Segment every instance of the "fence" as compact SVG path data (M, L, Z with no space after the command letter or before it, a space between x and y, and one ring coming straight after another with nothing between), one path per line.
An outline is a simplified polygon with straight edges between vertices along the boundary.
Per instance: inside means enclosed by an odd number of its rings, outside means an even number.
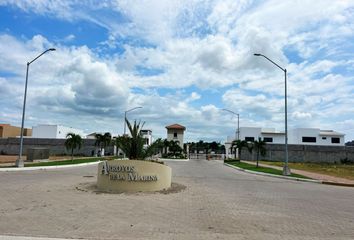
M340 163L346 160L354 162L354 146L324 146L302 145L288 145L288 152L289 162L315 162L336 163ZM266 144L266 155L259 158L272 161L284 161L285 155L285 146L282 144ZM242 160L256 160L256 154L253 150L252 154L250 154L247 149L242 149L241 156Z
M27 153L27 149L40 147L49 149L50 155L62 155L71 154L66 149L64 144L66 139L55 139L33 138L24 138L23 147L23 151L25 155ZM20 139L18 138L0 138L0 154L5 155L15 155L19 153L19 149ZM81 149L75 149L74 152L75 155L91 156L97 152L98 148L95 144L96 139L83 139L83 143ZM113 148L114 147L110 146L105 149L105 155L113 155Z

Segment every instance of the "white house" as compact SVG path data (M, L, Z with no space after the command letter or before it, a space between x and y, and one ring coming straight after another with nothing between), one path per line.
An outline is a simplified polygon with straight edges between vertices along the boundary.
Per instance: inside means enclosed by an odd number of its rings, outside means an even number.
M322 130L315 128L298 128L289 132L289 144L298 144L311 145L315 145L340 146L344 146L345 144L344 134L331 130Z
M288 144L309 145L334 146L344 146L345 144L344 134L331 130L321 130L317 128L297 128L288 131ZM240 140L244 140L250 142L260 139L263 140L269 144L285 144L285 132L276 131L274 128L247 127L246 127L240 127ZM232 141L237 138L228 136L225 143L226 153L228 157L232 157L234 153L231 147Z
M32 131L32 138L44 138L61 139L65 139L67 134L70 133L78 134L82 137L86 136L85 135L83 131L78 129L63 126L59 125L39 125L37 126L33 126Z
M250 141L254 141L259 139L260 138L268 143L283 144L285 143L285 133L283 132L277 131L273 128L269 128L249 127L241 127L240 130L240 140Z
M321 130L317 128L297 128L288 131L288 144L313 145L343 146L345 145L344 138L344 134L331 130ZM245 127L244 127L240 127L240 140L252 141L260 139L270 144L285 144L285 132L276 131L274 128Z
M169 141L174 140L172 141L177 141L182 149L184 149L183 148L184 131L187 129L183 126L178 124L174 124L172 125L166 126L167 132L167 140Z
M152 130L144 129L140 131L142 138L144 138L145 142L144 143L144 148L145 148L151 145L153 140L152 135Z

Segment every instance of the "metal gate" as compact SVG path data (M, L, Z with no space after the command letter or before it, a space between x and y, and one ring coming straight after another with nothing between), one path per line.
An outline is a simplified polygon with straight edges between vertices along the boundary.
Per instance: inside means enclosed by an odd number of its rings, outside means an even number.
M192 159L197 160L224 160L225 154L213 154L197 153L190 153L189 155L189 159L194 160Z

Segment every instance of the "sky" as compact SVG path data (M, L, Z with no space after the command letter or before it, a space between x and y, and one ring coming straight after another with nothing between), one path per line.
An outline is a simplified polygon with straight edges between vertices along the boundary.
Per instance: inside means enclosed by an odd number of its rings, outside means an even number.
M227 109L239 114L241 127L264 127L284 131L284 72L262 57L255 57L253 53L261 53L288 70L288 129L308 127L333 130L344 133L346 142L354 138L354 0L300 0L264 0L177 0L71 0L0 0L0 122L20 126L21 122L26 71L26 64L48 48L56 48L56 51L46 53L30 65L29 70L25 128L44 124L56 124L81 129L88 133L109 131L115 135L123 133L124 112L135 107L143 107L127 113L128 119L145 122L144 128L152 130L154 138L166 138L165 126L177 123L187 127L185 137L187 141L224 141L228 135L233 135L237 127L237 116L221 109Z

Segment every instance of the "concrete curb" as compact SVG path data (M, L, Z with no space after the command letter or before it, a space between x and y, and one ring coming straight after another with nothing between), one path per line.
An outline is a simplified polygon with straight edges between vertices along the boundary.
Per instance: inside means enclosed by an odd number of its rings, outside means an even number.
M101 161L96 161L98 162L93 162L78 164L65 165L49 166L30 167L17 168L0 168L0 172L4 172L21 171L25 171L42 170L47 170L63 168L67 168L80 167L85 166L98 164Z
M249 173L259 175L272 177L284 179L291 180L306 182L309 182L322 184L323 182L322 180L306 179L294 177L290 177L286 176L277 175L266 173L259 172L243 169L232 165L227 163L224 163L224 165L225 165L232 168L237 169L237 170Z
M322 181L322 184L331 185L339 186L350 187L354 187L354 184L345 183L337 182L326 181Z

